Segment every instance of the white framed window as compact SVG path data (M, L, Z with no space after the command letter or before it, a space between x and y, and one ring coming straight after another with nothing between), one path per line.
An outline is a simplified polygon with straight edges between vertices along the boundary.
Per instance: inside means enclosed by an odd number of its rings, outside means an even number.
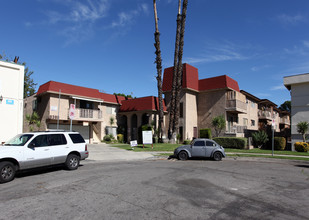
M106 107L106 113L109 114L116 115L116 108L114 107Z

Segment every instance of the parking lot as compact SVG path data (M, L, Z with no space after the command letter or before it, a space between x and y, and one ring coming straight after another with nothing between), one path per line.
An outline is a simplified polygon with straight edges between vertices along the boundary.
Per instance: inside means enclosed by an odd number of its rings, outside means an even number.
M210 160L195 160L183 161L155 159L107 162L97 161L82 161L78 171L67 171L59 167L44 169L21 173L12 182L0 185L1 211L0 219L157 219L308 219L309 212L307 208L309 192L308 188L309 178L309 164L304 162L264 159L235 159L230 157L218 162Z

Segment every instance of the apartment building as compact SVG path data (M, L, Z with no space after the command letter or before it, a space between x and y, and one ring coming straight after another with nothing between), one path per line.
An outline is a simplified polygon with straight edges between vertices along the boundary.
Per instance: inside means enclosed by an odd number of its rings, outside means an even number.
M23 119L23 104L24 82L24 66L12 62L0 61L0 144L7 141L11 138L19 133L22 133Z
M291 113L292 119L291 128L292 148L294 151L294 143L298 141L303 141L302 137L297 131L297 124L304 121L309 122L309 73L305 73L307 74L302 74L284 77L284 84L289 91L290 89L291 95Z
M183 71L182 88L180 102L180 109L179 132L183 139L191 139L198 136L198 130L205 128L212 128L212 133L215 134L212 124L212 119L217 116L223 115L226 121L226 129L220 136L246 137L246 130L257 130L262 129L266 130L274 123L275 132L279 132L281 127L282 129L288 127L289 119L289 113L283 112L272 102L266 99L261 99L239 88L238 82L226 75L203 79L199 79L198 74L198 69L188 64L183 64ZM164 70L163 87L167 109L168 111L170 105L173 71L173 66Z
M38 113L41 119L41 125L40 130L57 129L57 128L62 129L69 130L71 126L71 120L69 116L70 111L70 107L75 106L74 118L72 120L72 130L80 132L87 142L90 143L100 142L107 133L116 136L117 132L117 113L119 109L121 101L126 99L125 97L103 93L96 89L87 88L68 84L52 81L50 81L40 86L36 94L25 99L25 107L24 118L27 114L30 115L35 111ZM27 123L24 123L24 132L30 131ZM113 124L109 123L113 117Z

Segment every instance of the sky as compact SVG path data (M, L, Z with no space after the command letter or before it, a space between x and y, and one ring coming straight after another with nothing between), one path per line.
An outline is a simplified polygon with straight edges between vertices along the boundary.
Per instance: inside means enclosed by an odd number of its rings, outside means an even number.
M131 94L135 97L157 95L154 37L155 26L152 0L0 0L1 4L0 54L4 54L12 60L19 55L19 62L26 62L30 70L34 71L32 77L38 86L51 80L81 86L97 89L103 92ZM290 92L283 86L283 77L309 72L309 0L188 0L187 18L185 28L183 62L198 68L200 79L222 75L227 75L236 80L240 88L262 99L268 99L279 105L290 98ZM178 7L178 0L157 0L163 68L172 67L175 46L176 22Z

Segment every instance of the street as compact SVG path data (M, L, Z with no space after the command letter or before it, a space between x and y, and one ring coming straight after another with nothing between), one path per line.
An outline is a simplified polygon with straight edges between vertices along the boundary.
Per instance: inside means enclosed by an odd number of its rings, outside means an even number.
M0 219L120 219L308 219L309 189L309 163L284 160L256 159L235 159L231 157L219 162L208 160L194 160L184 161L153 159L135 161L105 162L82 161L78 171L67 171L59 167L43 169L20 173L12 182L0 185L1 211Z

